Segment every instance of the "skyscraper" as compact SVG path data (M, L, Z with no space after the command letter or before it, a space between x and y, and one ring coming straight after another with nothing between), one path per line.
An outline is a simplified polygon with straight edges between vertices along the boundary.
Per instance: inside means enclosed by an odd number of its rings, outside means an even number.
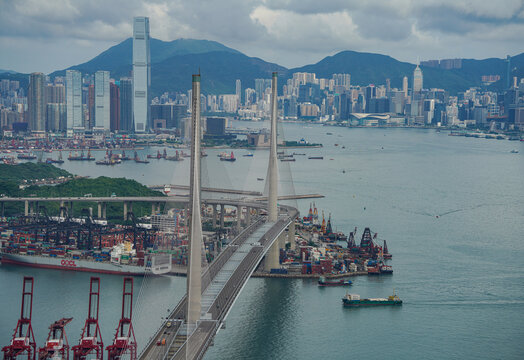
M133 131L133 93L132 78L121 78L119 86L120 86L120 130L129 131Z
M45 123L46 113L44 87L45 79L45 75L42 73L31 73L30 78L28 97L29 125L29 129L32 131L45 131Z
M82 80L81 73L76 70L66 70L66 93L67 115L67 129L71 129L75 127L83 127L82 94Z
M110 130L110 94L109 83L110 79L108 71L97 71L95 74L95 121L93 126L100 128L104 128L106 130Z
M120 130L120 93L118 85L111 81L110 86L110 130L113 131Z
M419 92L422 90L423 86L423 75L421 70L418 64L414 71L413 76L413 92Z
M404 94L404 97L407 97L408 95L408 77L406 76L404 76L403 81L403 86L402 90Z
M149 128L150 108L149 110L150 102L150 46L149 17L134 17L133 36L133 104L134 126L135 132L144 132Z
M241 106L242 102L241 103L242 98L241 81L242 80L238 79L236 81L236 95L238 99L238 106Z

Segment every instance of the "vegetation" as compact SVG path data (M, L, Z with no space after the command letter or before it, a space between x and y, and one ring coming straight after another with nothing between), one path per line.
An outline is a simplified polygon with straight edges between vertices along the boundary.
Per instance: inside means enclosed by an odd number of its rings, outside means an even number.
M100 177L93 179L83 178L75 179L53 186L30 186L24 189L19 189L18 185L21 179L25 178L30 179L47 177L70 176L71 174L50 164L40 164L26 163L18 165L1 165L0 172L0 194L13 197L82 197L88 194L94 197L107 197L112 195L141 197L152 196L166 196L162 193L152 190L134 180L119 178ZM108 203L106 211L107 218L116 222L123 222L123 203ZM151 214L151 203L135 203L132 210L137 217ZM24 206L20 203L8 203L5 207L6 215L18 214L24 212ZM76 205L74 212L79 215L81 208L93 208L93 215L97 216L97 202L86 202ZM58 214L59 203L45 203L48 214ZM44 177L41 172L46 173Z
M56 179L62 176L65 177L71 176L71 174L65 170L56 167L51 164L26 162L15 165L0 164L0 181L6 181L21 182L22 180L47 179Z

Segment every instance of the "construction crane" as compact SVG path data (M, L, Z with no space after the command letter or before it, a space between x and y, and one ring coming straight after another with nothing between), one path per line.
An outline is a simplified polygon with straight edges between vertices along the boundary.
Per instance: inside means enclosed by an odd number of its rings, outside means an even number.
M23 290L22 297L21 314L14 332L10 345L3 347L4 357L5 360L14 360L19 356L23 356L27 355L28 360L36 360L36 344L31 323L33 296L33 289L34 281L33 277L24 277L23 282Z
M123 285L122 308L122 313L121 318L117 327L113 342L113 344L107 347L108 356L108 360L119 360L126 354L126 359L133 360L137 360L137 345L132 324L132 314L133 292L133 278L125 276Z
M100 277L91 277L90 284L89 305L88 316L85 323L79 343L72 348L74 360L85 360L91 354L96 354L96 359L103 360L103 352L104 348L98 320L99 311Z
M54 360L60 359L61 360L69 360L69 345L67 337L65 331L65 326L74 318L63 318L56 321L49 326L49 331L47 339L44 347L39 348L38 354L38 359L41 360L51 359Z

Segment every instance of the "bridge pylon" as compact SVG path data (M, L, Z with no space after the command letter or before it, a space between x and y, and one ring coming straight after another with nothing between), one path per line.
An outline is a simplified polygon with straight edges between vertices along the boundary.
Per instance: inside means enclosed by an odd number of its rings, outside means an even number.
M270 151L268 167L268 176L269 180L268 193L268 221L272 222L276 222L278 218L278 209L277 205L278 197L278 180L277 145L277 123L278 111L277 88L277 82L278 76L277 72L273 72L272 76L271 109L271 123L270 146ZM279 247L279 242L277 239L267 252L264 263L264 270L268 272L273 268L279 268L279 258L280 254Z
M191 153L190 176L190 201L189 205L190 217L190 223L189 234L190 238L189 247L189 258L187 278L187 293L188 299L187 314L186 318L188 325L196 324L201 315L201 266L202 259L201 255L202 243L201 207L200 194L200 160L201 156L200 143L201 128L200 123L200 74L192 76L192 104L191 127Z

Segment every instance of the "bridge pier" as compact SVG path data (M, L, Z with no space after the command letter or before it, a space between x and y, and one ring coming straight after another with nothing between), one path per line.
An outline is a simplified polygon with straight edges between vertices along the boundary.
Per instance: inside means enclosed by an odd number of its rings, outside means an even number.
M266 254L264 261L264 271L269 273L272 269L281 267L280 266L280 261L279 263L280 253L280 249L279 244L280 240L276 239L273 244L269 249Z
M29 212L29 201L27 200L25 200L24 205L24 215L27 216L28 216Z
M73 217L73 203L74 205L73 201L70 201L69 209L69 213L70 217Z
M35 210L34 210L37 215L39 212L39 202L37 201L35 201Z
M237 221L236 228L238 233L239 233L241 228L242 214L242 207L239 205L237 205Z
M213 204L212 207L213 208L212 213L212 228L215 229L217 224L217 205L215 204Z
M98 211L97 210L98 219L102 218L102 206L101 202L98 202L97 205L97 209Z
M293 220L289 226L288 229L288 240L290 243L290 249L294 250L296 249L295 234L296 231L295 226L295 219L293 219Z
M220 228L223 229L224 227L224 220L225 206L226 205L222 204L219 206L221 207L220 214Z
M252 208L248 207L246 207L246 226L249 226L251 223L251 214Z
M126 201L124 201L123 206L123 219L126 220L127 220L128 209L128 205Z
M105 219L106 219L106 211L107 205L104 201L102 204L102 218Z

